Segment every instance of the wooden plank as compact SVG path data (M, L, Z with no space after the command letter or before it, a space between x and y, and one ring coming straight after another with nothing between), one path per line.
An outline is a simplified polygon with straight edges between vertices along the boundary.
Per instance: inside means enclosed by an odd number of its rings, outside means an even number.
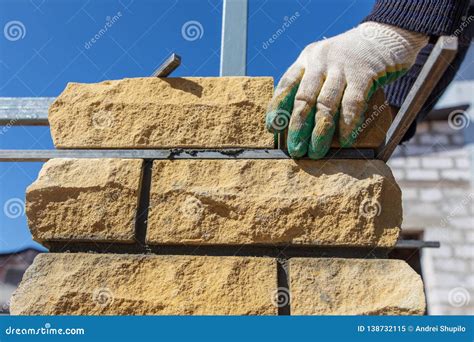
M142 149L140 150L0 150L0 162L43 162L53 158L112 158L135 159L148 159L152 160L157 159L288 159L290 158L286 152L278 149L220 149L216 150L202 149ZM331 149L325 159L373 159L374 155L374 151L370 149Z
M452 36L441 36L438 40L422 69L413 86L407 96L395 118L386 136L385 142L377 151L376 158L386 162L391 156L419 112L441 77L457 53L457 38Z
M170 75L174 70L180 66L181 62L181 57L173 52L153 73L152 76L155 77L166 77Z

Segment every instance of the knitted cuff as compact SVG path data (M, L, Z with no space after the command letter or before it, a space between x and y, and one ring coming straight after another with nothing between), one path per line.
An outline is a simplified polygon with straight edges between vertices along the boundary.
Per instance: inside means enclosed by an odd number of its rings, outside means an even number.
M451 35L459 26L463 16L466 15L470 0L377 0L372 11L363 21L373 21L396 26L404 29L421 33L432 36Z
M389 104L394 107L400 108L410 90L414 83L433 48L434 44L429 44L425 47L424 47L418 55L415 64L407 73L396 81L384 87L385 95ZM460 45L459 50L450 67L445 72L437 84L420 111L415 122L412 125L402 140L402 142L409 140L415 133L416 129L416 123L422 121L433 108L437 101L441 96L452 81L461 65L469 48L469 45Z
M376 22L366 22L359 25L358 27L361 31L364 37L368 34L373 36L372 39L383 45L386 48L399 60L403 60L411 64L414 63L416 57L419 52L428 42L428 37L423 34L403 29L399 27Z

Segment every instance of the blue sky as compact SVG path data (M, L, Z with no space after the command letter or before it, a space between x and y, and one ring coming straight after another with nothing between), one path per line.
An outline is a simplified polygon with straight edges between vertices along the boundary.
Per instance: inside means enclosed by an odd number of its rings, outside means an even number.
M0 97L13 97L58 96L68 82L99 82L103 80L148 76L172 51L182 55L182 65L172 76L218 76L219 64L222 4L219 0L5 0L0 0L0 27L3 33L0 37ZM371 9L374 1L354 0L249 0L248 59L247 74L253 76L273 76L276 81L297 56L303 47L313 41L335 35L357 25ZM23 202L26 187L34 181L42 163L0 163L0 253L19 249L34 245L27 226L24 208L20 207L18 212L3 210L10 204ZM49 149L53 147L48 127L13 127L0 137L0 149ZM200 38L193 40L183 38L182 28L188 21L197 21L202 28ZM5 28L12 20L22 23L20 39L8 39ZM282 35L268 45L268 41L291 16L296 17ZM106 33L91 44L91 39L108 23L110 23Z

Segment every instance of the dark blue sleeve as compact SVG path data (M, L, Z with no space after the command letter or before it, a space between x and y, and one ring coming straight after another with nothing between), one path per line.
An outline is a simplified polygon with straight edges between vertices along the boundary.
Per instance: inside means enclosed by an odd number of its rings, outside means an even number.
M474 3L469 8L469 0L377 0L372 12L363 21L373 21L392 25L409 30L418 32L434 37L442 35L454 35L459 39L458 53L437 84L419 113L416 121L411 126L401 142L407 141L412 138L416 131L416 124L427 116L453 79L463 60L470 45L474 29ZM433 43L430 43L420 52L413 67L402 77L384 88L387 100L392 107L399 108L404 101L433 48Z
M377 0L372 11L363 21L373 21L393 25L398 27L432 36L452 35L458 27L466 13L469 6L469 0Z

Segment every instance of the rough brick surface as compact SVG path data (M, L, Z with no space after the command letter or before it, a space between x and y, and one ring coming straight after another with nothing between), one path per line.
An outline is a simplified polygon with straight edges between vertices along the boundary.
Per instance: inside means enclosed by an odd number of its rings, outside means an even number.
M374 93L368 104L365 114L365 120L358 130L354 132L356 140L354 141L353 148L378 148L385 139L386 134L392 122L392 113L389 104L386 100L382 89L380 89ZM331 146L335 148L339 147L339 140L336 132Z
M402 218L401 193L388 167L382 161L350 160L313 161L275 160L167 160L154 162L153 167L147 241L153 244L246 244L257 243L284 244L288 243L318 245L384 246L389 247L396 243Z
M107 81L96 84L69 83L67 87L50 108L49 119L53 140L57 148L104 148L109 147L124 148L137 147L160 148L189 147L252 147L273 148L273 136L264 129L264 122L266 107L273 93L273 81L271 77L177 78L162 78L150 77Z
M290 260L290 281L291 313L296 315L422 315L425 310L425 300L422 279L405 261L399 260L343 259L321 259L295 258Z
M277 287L275 259L266 258L177 256L158 256L98 254L80 254L42 254L37 257L32 266L28 269L20 286L13 296L11 304L11 313L15 315L165 315L174 314L221 315L239 315L243 314L272 315L277 314L277 308L274 304L274 297Z
M53 159L45 163L36 181L28 187L26 194L26 210L29 226L35 240L39 241L54 240L100 240L134 242L135 223L142 169L142 160L108 159Z
M252 148L273 148L273 136L264 129L264 119L267 105L273 93L273 80L269 77L154 78L150 77L118 80L92 84L69 83L63 92L50 107L48 118L54 143L57 148L172 148L177 147L200 148L239 147ZM365 115L366 120L358 132L354 147L365 148L373 148L379 146L384 139L391 121L391 113L382 91L378 91L372 98ZM338 140L335 136L332 146L339 147Z

